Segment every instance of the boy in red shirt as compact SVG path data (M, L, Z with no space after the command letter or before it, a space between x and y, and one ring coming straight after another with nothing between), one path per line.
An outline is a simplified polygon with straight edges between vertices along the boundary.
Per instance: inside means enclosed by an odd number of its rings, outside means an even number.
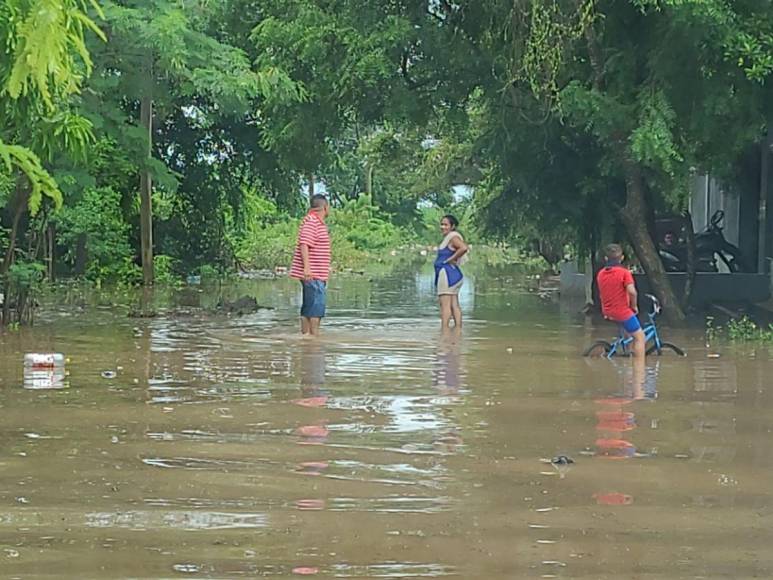
M643 359L645 355L645 336L638 318L637 291L632 274L622 263L624 256L621 246L617 244L609 244L605 249L606 266L597 274L597 280L602 306L602 312L605 318L615 321L622 326L627 334L633 337L632 353L634 357Z

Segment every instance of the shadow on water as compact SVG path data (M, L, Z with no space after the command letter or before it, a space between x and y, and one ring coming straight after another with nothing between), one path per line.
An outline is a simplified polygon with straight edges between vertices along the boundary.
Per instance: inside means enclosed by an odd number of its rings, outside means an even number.
M233 298L247 294L266 307L239 317L214 310L219 298L203 287L155 298L155 318L132 318L104 297L50 307L38 327L0 336L0 409L4 442L0 491L0 572L7 577L234 577L251 576L524 578L529 577L617 578L772 577L770 413L773 401L767 386L773 366L769 351L705 346L702 334L673 331L673 340L688 347L688 359L652 359L645 366L580 358L581 347L610 330L590 324L573 307L533 292L516 274L470 277L460 298L467 317L463 333L440 333L430 271L425 269L373 280L360 277L333 279L330 289L331 312L320 340L304 340L297 335L297 284L287 280L250 280L216 292ZM34 351L63 351L70 359L64 371L33 376L22 373L22 355ZM572 461L550 462L562 454Z

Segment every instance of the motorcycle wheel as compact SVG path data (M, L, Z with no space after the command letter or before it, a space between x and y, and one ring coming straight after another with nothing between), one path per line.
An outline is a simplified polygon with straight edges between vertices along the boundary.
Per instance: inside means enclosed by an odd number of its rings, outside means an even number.
M654 344L647 349L646 354L650 355L654 353L659 356L663 356L665 354L670 354L678 356L683 357L687 356L684 350L677 346L671 343L667 342L661 342L661 348L658 350L657 346Z

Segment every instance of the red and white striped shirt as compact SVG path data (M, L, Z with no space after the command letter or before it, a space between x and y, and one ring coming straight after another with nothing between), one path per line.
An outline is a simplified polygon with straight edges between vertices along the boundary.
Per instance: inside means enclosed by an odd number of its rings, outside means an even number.
M290 277L303 280L304 276L303 260L301 253L301 245L307 245L309 249L309 262L312 278L316 280L327 281L329 277L331 258L331 247L330 238L327 226L315 212L309 212L303 220L299 229L298 238L290 271Z

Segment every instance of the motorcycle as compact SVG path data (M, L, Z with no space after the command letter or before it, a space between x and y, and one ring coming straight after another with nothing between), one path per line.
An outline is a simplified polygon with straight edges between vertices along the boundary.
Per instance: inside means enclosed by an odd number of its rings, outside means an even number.
M727 241L724 237L722 223L725 214L723 210L717 210L712 216L709 224L704 231L695 235L695 272L719 272L717 257L726 266L728 271L732 273L747 272L748 270L742 257L739 248ZM671 246L659 246L659 253L667 272L687 272L687 248L685 243Z

